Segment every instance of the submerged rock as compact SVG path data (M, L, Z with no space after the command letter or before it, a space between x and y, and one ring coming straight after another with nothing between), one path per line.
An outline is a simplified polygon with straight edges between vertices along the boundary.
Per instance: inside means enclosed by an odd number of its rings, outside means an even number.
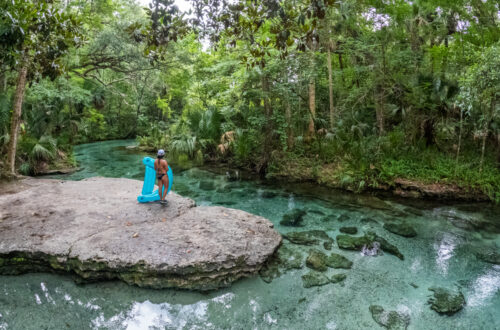
M483 231L496 233L500 233L500 222L498 222L496 218L492 219L486 219L487 215L479 214L472 211L477 211L477 209L471 210L467 210L473 212L467 212L461 211L455 208L449 208L438 208L434 209L433 214L444 218L448 220L454 226L461 229L468 231Z
M497 252L493 250L482 250L476 252L476 257L481 260L485 262L493 264L500 265L500 253Z
M333 253L327 258L327 259L326 263L328 267L335 268L351 269L353 262L349 260L345 257L339 254Z
M383 228L387 230L392 233L405 237L413 237L417 236L417 232L416 231L412 226L405 222L398 223L394 222L388 222L383 225Z
M349 215L344 213L344 214L339 215L337 219L340 223L341 222L347 221L351 219Z
M199 188L206 191L210 191L215 190L215 185L213 181L200 181L199 184Z
M336 274L330 277L330 282L333 283L339 283L344 281L347 277L347 275L345 274Z
M373 249L374 247L374 243L378 243L381 249L386 252L394 255L398 257L399 259L404 260L404 256L400 252L397 247L389 243L388 241L372 232L366 232L364 236L359 237L355 237L347 235L337 235L337 243L340 248L350 250L360 251L364 248Z
M330 279L325 275L319 272L314 271L310 271L310 272L304 275L302 275L303 286L304 288L308 288L316 286L322 286L330 283Z
M320 215L321 216L325 216L325 213L323 211L316 209L308 209L308 212L312 214Z
M17 274L37 271L68 273L76 275L80 281L118 280L144 287L159 288L179 288L201 290L209 290L227 286L238 279L256 274L281 243L281 238L270 221L243 211L218 207L196 207L193 200L172 193L167 196L168 206L157 203L139 204L136 199L142 188L142 182L128 179L92 178L81 181L35 180L23 180L28 188L22 192L0 196L0 210L9 212L9 217L0 222L0 274Z
M294 209L284 214L282 219L280 222L281 225L286 226L292 226L297 227L302 226L303 218L307 213L305 210L301 209Z
M327 270L327 255L322 252L318 250L314 249L310 250L309 254L306 260L306 266L310 268L318 271L322 271L322 272Z
M272 191L264 190L263 192L262 190L261 197L267 199L269 199L274 198L279 195L276 192Z
M342 227L338 230L342 233L349 234L353 234L351 235L357 234L358 230L357 227Z
M282 235L283 237L291 242L291 243L301 245L315 245L321 243L322 241L326 242L333 243L333 239L329 237L325 231L317 230L309 230L311 231L294 232L290 232Z
M265 282L269 283L275 278L281 276L281 274L291 269L298 269L302 268L302 264L303 256L299 251L295 250L284 244L276 251L276 252L266 263L258 273Z
M360 222L366 224L378 224L378 222L374 219L370 217L364 217L360 219Z
M394 311L385 311L384 308L378 305L371 305L369 308L373 319L380 325L390 330L406 330L410 322L410 319L409 315L400 312Z
M453 292L447 289L438 287L436 288L429 288L429 290L433 292L433 297L430 298L428 302L431 304L431 308L438 313L443 314L451 315L457 312L462 309L465 304L465 298L461 292Z

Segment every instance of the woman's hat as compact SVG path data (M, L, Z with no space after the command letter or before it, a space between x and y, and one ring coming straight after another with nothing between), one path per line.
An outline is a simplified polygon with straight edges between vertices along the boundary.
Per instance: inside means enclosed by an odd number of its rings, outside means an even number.
M159 149L161 150L158 150L157 155L160 156L164 156L165 155L165 151L163 149Z

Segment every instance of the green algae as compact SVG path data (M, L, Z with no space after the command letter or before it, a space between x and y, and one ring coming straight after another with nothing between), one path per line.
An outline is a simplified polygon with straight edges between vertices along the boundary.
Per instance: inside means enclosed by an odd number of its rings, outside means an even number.
M400 259L404 261L404 256L400 252L398 248L383 238L379 236L372 232L367 231L364 236L358 237L351 236L347 235L339 235L336 237L339 248L343 249L360 251L364 248L368 248L370 249L374 248L374 244L375 242L379 244L381 249L386 252L394 255Z
M310 272L304 275L302 275L303 287L306 288L310 288L316 286L322 286L330 283L330 279L325 275L319 272L314 271L310 271Z
M431 309L435 311L440 314L452 315L459 311L464 307L465 303L465 298L462 292L453 292L445 288L433 287L428 290L433 292L433 297L430 298L428 302L431 304Z
M417 232L416 231L412 226L405 222L398 223L396 222L388 222L383 225L383 228L392 233L405 237L413 237L417 236Z
M315 249L311 249L308 256L306 260L306 266L312 269L323 272L327 270L327 261L328 257L324 253L320 251Z
M349 269L353 266L353 262L349 260L345 257L339 254L333 253L327 258L326 262L326 266L333 268Z
M307 213L305 210L301 209L294 209L284 214L280 223L281 225L286 226L298 227L302 226L303 218Z
M371 305L369 308L373 319L380 325L384 327L389 330L406 330L410 323L410 319L409 315L400 312L394 311L385 311L384 308L378 305Z

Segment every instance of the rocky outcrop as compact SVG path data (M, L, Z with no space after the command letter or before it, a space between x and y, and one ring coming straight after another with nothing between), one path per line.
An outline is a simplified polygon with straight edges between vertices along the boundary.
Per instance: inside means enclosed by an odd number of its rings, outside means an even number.
M302 226L303 218L307 213L305 210L299 209L292 209L292 210L284 214L281 221L280 222L281 225L286 226L298 227Z
M168 197L169 204L165 206L158 203L138 204L135 199L142 186L142 182L128 179L93 178L82 181L26 180L21 183L26 190L16 193L0 195L0 274L18 274L28 272L49 271L73 274L77 280L85 282L102 280L117 279L143 287L162 288L170 287L200 290L210 290L228 285L238 279L256 274L281 243L281 238L268 220L239 210L217 207L195 207L194 201L172 193Z
M354 235L357 234L358 230L357 227L342 227L338 230L342 233Z
M306 260L306 266L312 269L323 272L327 270L327 261L328 257L322 252L318 250L314 249L311 249L308 256Z
M387 329L392 330L406 330L410 322L410 316L404 313L395 311L385 311L384 308L378 305L373 305L369 307L369 309L372 315L372 318L380 325Z
M390 232L400 236L407 237L413 237L417 236L417 232L416 231L412 226L405 222L397 223L399 222L388 222L383 225L383 228Z
M435 287L437 288L429 288L429 290L433 292L433 297L430 298L428 302L431 304L431 308L435 311L440 314L452 315L461 310L465 304L465 298L461 292L454 292L450 290L443 288Z
M339 248L344 249L351 250L360 251L364 249L375 250L380 249L397 257L402 260L404 260L404 256L402 255L397 247L393 245L383 238L377 235L373 232L367 231L364 236L359 237L355 237L347 235L339 235L336 237Z
M294 232L290 232L282 235L283 237L291 242L291 243L301 245L315 245L323 242L324 245L330 245L334 242L332 238L330 238L326 232L321 230L309 230L311 231Z
M328 258L326 261L327 266L333 268L351 269L353 262L349 260L340 254L332 253Z
M330 283L330 279L325 275L319 272L314 271L310 271L309 273L302 275L303 287L306 288L310 288L316 286L322 286Z
M491 201L491 198L478 189L471 187L465 188L454 184L446 183L427 183L400 178L396 178L394 181L394 187L392 188L394 195L409 198L424 198L444 200L480 201Z
M270 283L274 278L278 277L282 274L291 269L298 269L302 268L303 260L303 255L297 250L290 247L285 244L282 244L277 251L266 263L262 268L259 273L261 277L266 283Z

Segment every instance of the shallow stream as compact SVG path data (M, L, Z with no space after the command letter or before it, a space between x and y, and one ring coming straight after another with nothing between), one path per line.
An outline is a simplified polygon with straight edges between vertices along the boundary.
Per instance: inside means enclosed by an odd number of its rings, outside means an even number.
M116 282L76 285L70 277L50 274L28 274L20 276L0 276L0 329L321 329L384 329L373 319L369 307L378 304L388 311L396 311L410 321L407 329L500 329L500 265L483 261L478 256L478 251L500 253L500 213L498 208L483 204L459 204L455 205L382 199L370 196L357 196L312 185L292 185L238 179L235 171L193 169L182 171L174 169L174 191L194 199L198 205L220 205L244 210L270 219L281 234L295 231L322 230L336 241L330 251L321 246L295 245L284 239L284 246L301 256L303 268L284 271L269 284L258 276L238 281L228 288L204 294L190 291L143 289ZM61 179L78 180L94 176L125 177L142 180L144 168L141 161L144 154L125 147L133 145L133 141L112 141L77 146L75 152L82 170L73 174L55 177ZM343 255L353 262L352 269L329 269L324 273L329 277L335 274L347 274L343 282L305 288L301 276L311 271L305 265L305 260L312 247L328 254L333 252ZM338 249L336 239L340 227L357 227L359 236L370 230L397 247L404 256L404 261L381 251L350 251ZM463 293L466 303L462 310L451 316L439 314L430 308L428 301L432 294L431 287L440 287ZM385 222L405 222L416 230L417 237L407 238L392 233L383 228ZM306 211L301 228L280 225L283 215L295 209Z

